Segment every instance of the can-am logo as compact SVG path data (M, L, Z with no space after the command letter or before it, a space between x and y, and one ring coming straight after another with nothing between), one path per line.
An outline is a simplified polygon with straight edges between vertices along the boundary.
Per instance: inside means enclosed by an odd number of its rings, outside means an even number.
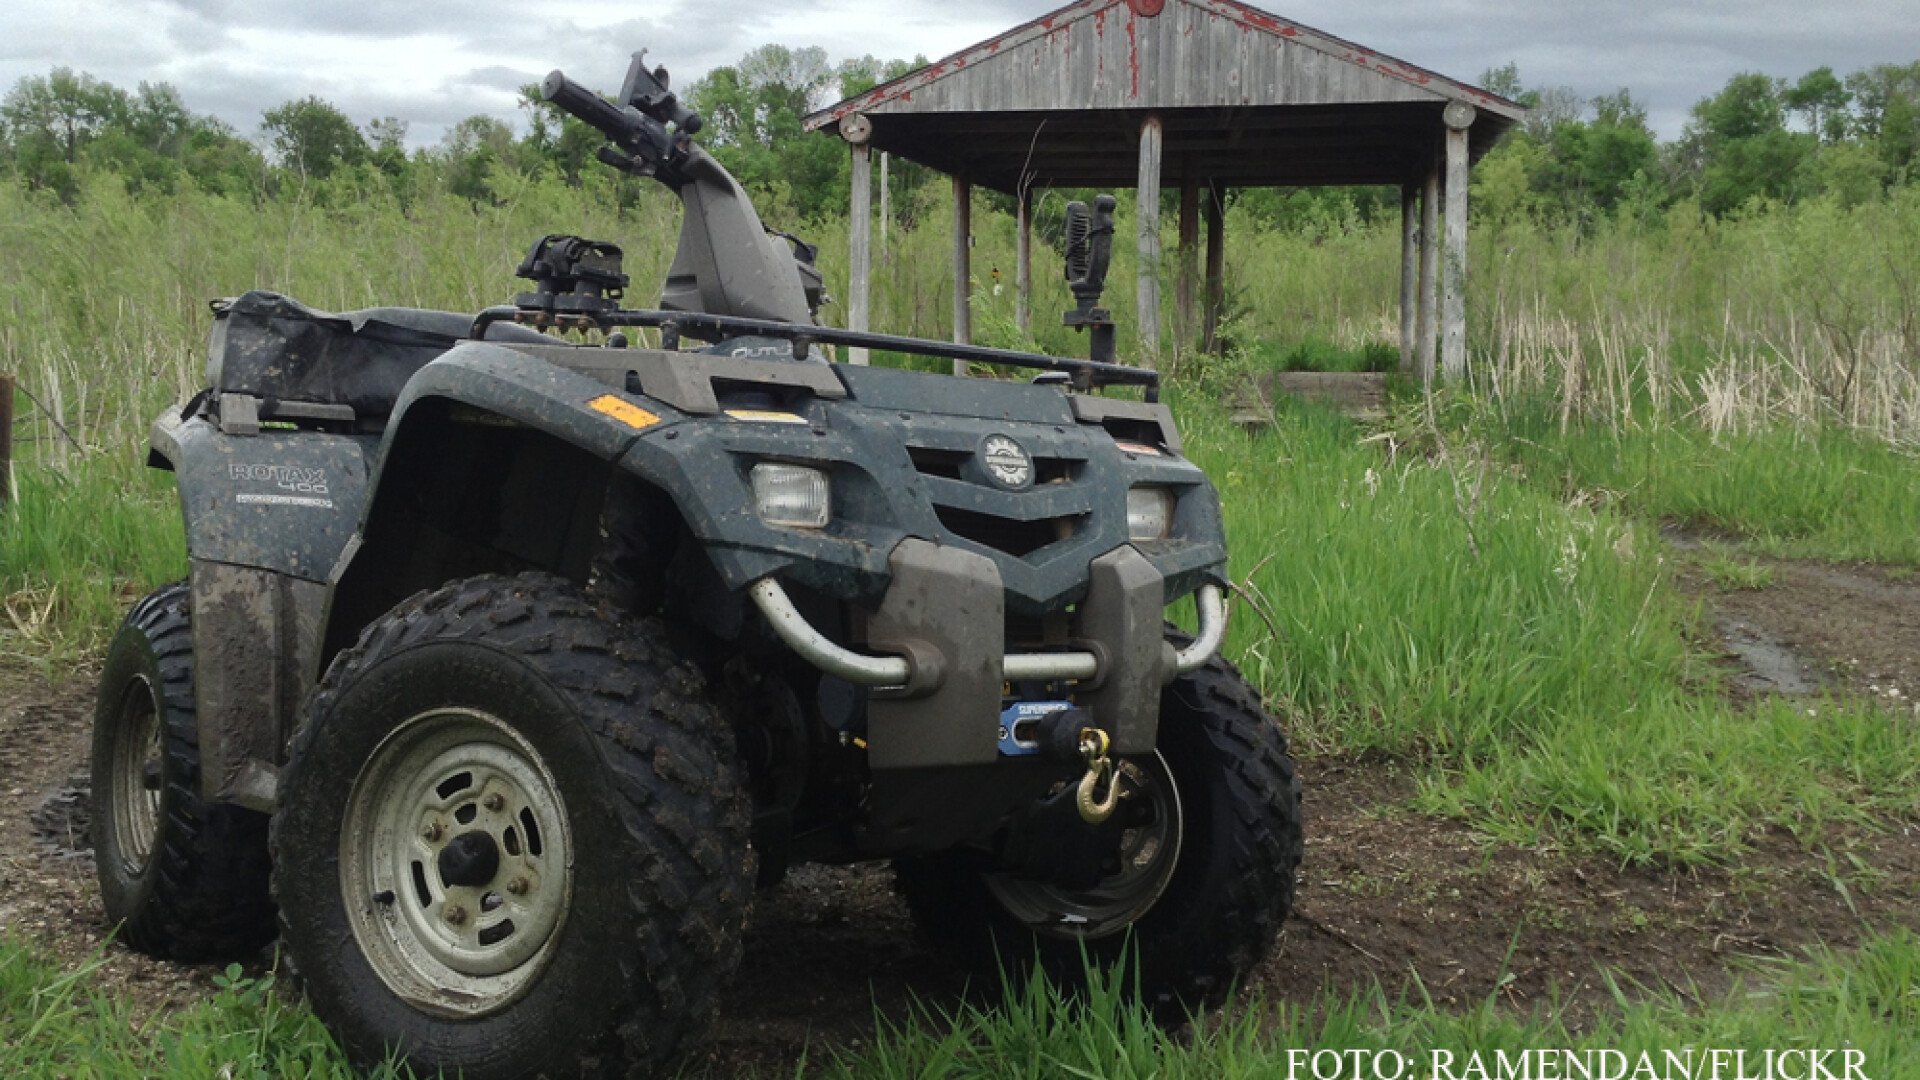
M1031 459L1027 452L1011 437L995 434L987 437L982 444L982 459L992 479L999 485L1009 489L1020 489L1029 485L1033 477L1033 468Z
M315 469L293 466L236 463L229 466L230 478L235 480L272 483L281 489L302 494L327 494L329 490L324 469Z

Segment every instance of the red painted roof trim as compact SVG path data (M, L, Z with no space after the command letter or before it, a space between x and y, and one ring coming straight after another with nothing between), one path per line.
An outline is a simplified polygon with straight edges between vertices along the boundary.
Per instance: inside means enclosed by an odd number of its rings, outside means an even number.
M1461 100L1519 120L1526 112L1522 106L1485 90L1271 14L1236 0L1167 0L1196 7L1250 29L1261 31L1320 51L1344 61L1429 90L1445 98ZM808 132L831 126L852 112L869 110L888 101L910 101L915 91L1002 51L1114 7L1127 7L1127 0L1080 0L1055 11L808 116L803 123Z

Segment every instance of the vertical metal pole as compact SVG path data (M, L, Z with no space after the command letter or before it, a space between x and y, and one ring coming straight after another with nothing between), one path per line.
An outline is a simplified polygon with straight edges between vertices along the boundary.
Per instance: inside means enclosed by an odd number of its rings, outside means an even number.
M1421 254L1420 273L1420 295L1416 334L1416 367L1424 385L1430 385L1435 375L1439 276L1439 197L1440 179L1439 164L1436 159L1430 167L1422 192L1420 243Z
M1224 187L1209 180L1205 209L1206 233L1206 270L1205 303L1206 307L1203 349L1210 354L1219 352L1218 330L1224 303Z
M964 174L956 174L952 179L954 206L954 271L953 338L956 343L971 344L970 274L970 211L971 189L970 182ZM954 374L965 376L968 372L968 363L956 359L953 363Z
M850 267L848 327L856 331L870 330L870 285L872 220L870 184L870 148L864 144L851 145ZM867 366L870 354L866 348L852 347L848 349L850 363Z
M1019 330L1024 334L1031 333L1031 227L1032 207L1031 190L1023 184L1017 195L1016 320Z
M1442 369L1447 380L1456 381L1465 378L1467 364L1465 334L1465 294L1467 275L1467 247L1469 152L1468 129L1476 115L1472 106L1457 101L1449 103L1443 115L1447 128L1446 141L1445 273L1443 318Z
M1399 368L1402 373L1412 373L1415 369L1415 351L1417 328L1417 291L1419 271L1419 185L1407 184L1402 186L1402 212L1400 286L1400 359Z
M14 377L0 374L0 505L8 502L12 496L12 445L13 413L16 393Z
M1138 346L1140 360L1146 367L1157 367L1160 338L1159 237L1159 206L1163 137L1161 119L1156 115L1150 115L1143 121L1140 135L1136 206L1138 267L1137 315L1139 336Z
M1189 172L1182 181L1178 228L1178 275L1176 283L1176 357L1191 348L1196 326L1195 305L1199 273L1199 210L1200 192L1198 179Z

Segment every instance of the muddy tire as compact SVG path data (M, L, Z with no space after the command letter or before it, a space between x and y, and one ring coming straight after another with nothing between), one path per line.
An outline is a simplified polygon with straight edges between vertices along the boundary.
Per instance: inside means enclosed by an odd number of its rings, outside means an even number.
M1233 985L1267 956L1292 903L1303 848L1299 788L1282 733L1253 690L1230 664L1218 659L1176 680L1162 694L1157 753L1131 758L1122 768L1125 832L1118 868L1093 889L1079 891L999 874L959 852L895 860L896 885L924 936L971 968L991 987L1004 972L1019 976L1037 960L1061 986L1084 982L1083 951L1099 967L1127 960L1129 990L1137 973L1141 999L1162 1021L1177 1022L1193 1010L1220 1002Z
M421 1075L458 1073L472 1080L549 1075L649 1075L660 1071L711 1018L718 992L737 964L752 879L748 804L736 779L730 734L708 702L698 673L671 654L657 621L621 622L557 577L467 579L406 602L370 626L329 668L291 749L271 836L283 934L315 1011L363 1070L398 1050Z
M184 582L165 586L135 604L110 645L97 698L91 756L92 833L97 871L108 921L119 926L119 939L140 951L160 958L191 961L239 957L256 951L274 938L276 927L269 889L268 818L258 812L202 799L189 588Z

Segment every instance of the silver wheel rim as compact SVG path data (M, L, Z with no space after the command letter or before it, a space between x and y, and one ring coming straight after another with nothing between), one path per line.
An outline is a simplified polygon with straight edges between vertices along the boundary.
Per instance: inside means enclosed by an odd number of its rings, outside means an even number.
M470 1019L497 1011L521 997L552 956L570 904L573 851L564 803L550 772L529 743L503 721L477 709L445 708L422 713L397 726L378 746L353 784L340 842L341 888L353 935L374 971L394 994L427 1012ZM481 883L447 883L442 876L442 853L453 843L492 845L498 868Z
M1147 913L1163 894L1178 863L1184 823L1179 791L1158 751L1147 757L1122 761L1117 771L1121 803L1116 813L1145 819L1123 829L1118 869L1089 890L1068 890L1052 884L991 873L984 878L987 889L1009 914L1038 934L1086 941L1122 932Z
M158 836L163 773L160 724L153 684L144 676L135 676L124 688L114 735L110 813L118 856L126 872L134 877L146 871Z

